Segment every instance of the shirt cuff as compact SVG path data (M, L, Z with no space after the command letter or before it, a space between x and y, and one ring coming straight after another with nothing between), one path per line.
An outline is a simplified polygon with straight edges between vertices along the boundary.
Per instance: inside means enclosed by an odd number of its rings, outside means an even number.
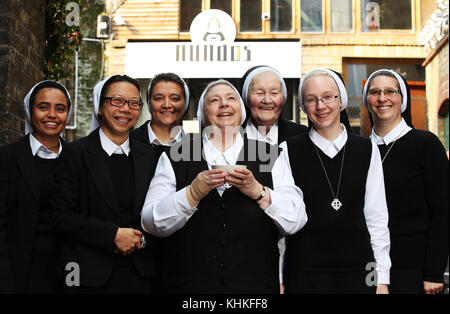
M176 197L176 201L177 203L175 207L180 209L182 213L183 213L190 216L196 212L198 208L196 207L191 207L188 200L186 192L187 188L188 187L186 187L175 193L179 193L178 197Z
M377 271L378 277L377 284L384 284L389 285L390 283L390 276L389 271Z

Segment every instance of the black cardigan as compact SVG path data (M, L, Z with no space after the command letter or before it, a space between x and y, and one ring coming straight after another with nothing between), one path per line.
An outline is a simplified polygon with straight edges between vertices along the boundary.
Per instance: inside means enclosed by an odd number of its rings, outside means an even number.
M391 248L390 252L393 268L423 268L423 280L434 282L443 282L443 275L447 261L449 241L449 164L443 145L435 135L430 132L413 129L399 139L394 144L378 146L382 157L386 155L387 150L393 146L383 163L387 203L389 212L389 226L391 238Z

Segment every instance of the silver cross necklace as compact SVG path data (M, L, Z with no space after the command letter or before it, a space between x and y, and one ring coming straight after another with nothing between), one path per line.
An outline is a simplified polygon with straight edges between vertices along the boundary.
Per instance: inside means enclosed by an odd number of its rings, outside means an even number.
M339 210L343 203L339 200L338 195L342 176L343 168L345 153L345 144L343 148L343 153L341 162L341 166L339 176L338 184L336 193L335 194L333 189L326 170L323 163L319 153L315 144L314 147L324 172L331 191L333 196L333 200L331 203L331 207L337 211Z

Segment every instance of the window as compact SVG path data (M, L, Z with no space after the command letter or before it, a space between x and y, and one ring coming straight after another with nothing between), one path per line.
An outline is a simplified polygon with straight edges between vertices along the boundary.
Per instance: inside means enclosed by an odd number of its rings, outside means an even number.
M232 16L232 0L210 0L210 9L218 9L223 11Z
M393 1L377 0L361 0L361 30L364 32L369 32L383 30L412 30L412 9L411 0L397 0Z
M180 32L189 32L191 23L196 16L197 15L202 11L202 0L182 0L184 1L180 1Z
M330 22L331 32L340 32L342 33L347 32L351 32L353 27L352 18L352 0L331 0L330 3L330 8L331 12L330 17Z
M292 0L270 0L270 32L291 32L293 27L292 26L292 16L293 12L292 7Z
M262 11L262 0L240 0L240 32L262 32L262 17L261 19Z
M301 32L323 32L323 20L322 15L323 10L322 9L323 5L322 1L318 0L301 0Z

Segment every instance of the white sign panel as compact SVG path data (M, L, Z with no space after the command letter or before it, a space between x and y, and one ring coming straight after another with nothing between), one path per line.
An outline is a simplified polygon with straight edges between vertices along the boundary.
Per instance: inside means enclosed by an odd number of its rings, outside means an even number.
M130 42L126 45L125 54L125 74L135 78L151 78L162 72L173 72L185 78L233 78L242 77L249 68L258 65L266 65L274 67L286 78L299 78L301 74L301 43L297 41L293 42L268 41L262 42L204 43L182 42Z

